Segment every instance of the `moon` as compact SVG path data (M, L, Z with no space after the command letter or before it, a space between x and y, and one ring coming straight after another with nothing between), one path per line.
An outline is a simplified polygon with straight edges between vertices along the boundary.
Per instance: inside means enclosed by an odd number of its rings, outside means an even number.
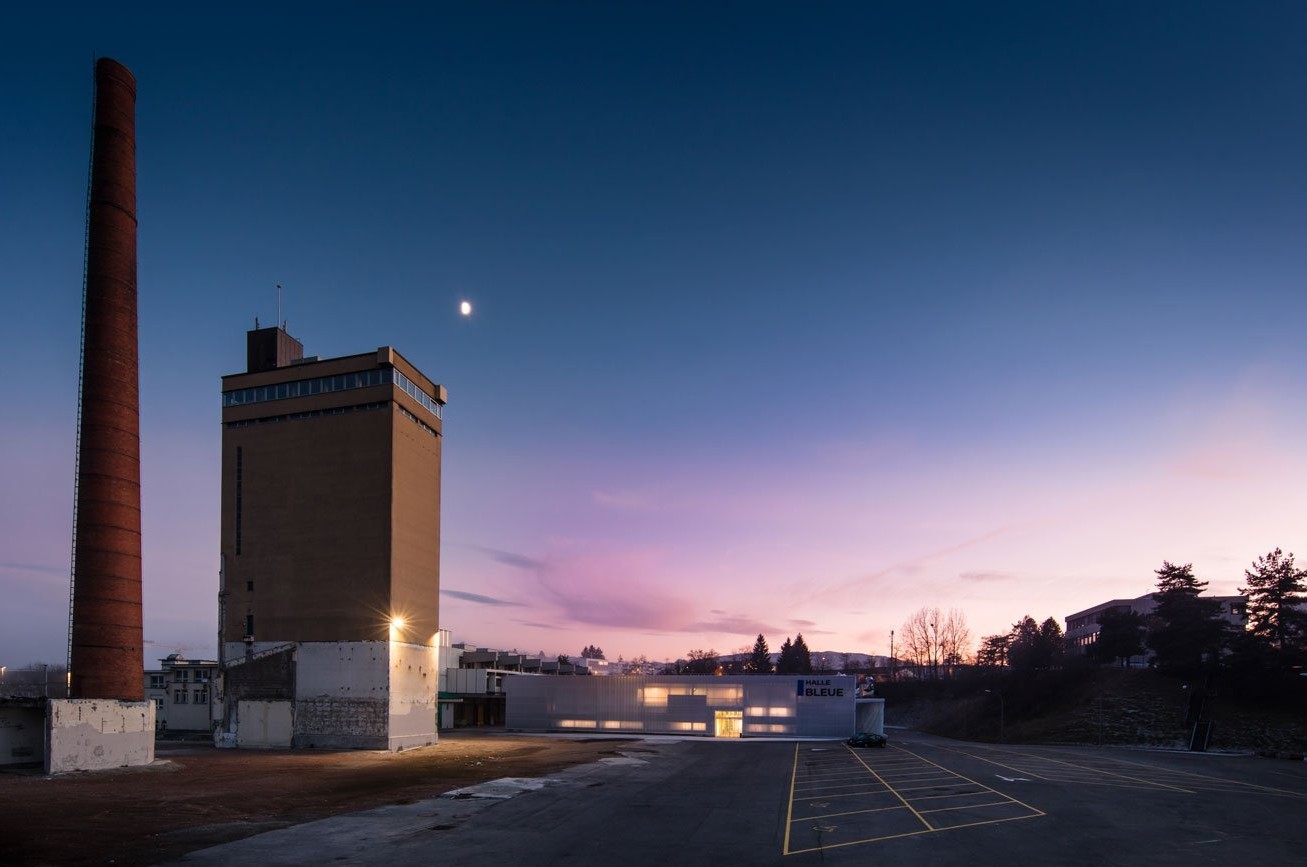
M466 317L471 315L472 310L472 306L470 302L466 300L460 302L459 308L461 315Z

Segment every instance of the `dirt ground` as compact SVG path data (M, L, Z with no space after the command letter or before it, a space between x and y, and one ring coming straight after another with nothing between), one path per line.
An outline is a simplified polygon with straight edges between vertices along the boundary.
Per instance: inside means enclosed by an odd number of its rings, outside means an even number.
M545 775L565 767L615 755L630 744L619 740L565 740L479 730L442 733L439 745L396 753L365 751L261 751L217 750L204 744L159 742L153 767L47 777L34 772L0 773L0 864L110 864L145 865L172 859L199 848L290 825L352 811L430 798L450 790L499 777Z

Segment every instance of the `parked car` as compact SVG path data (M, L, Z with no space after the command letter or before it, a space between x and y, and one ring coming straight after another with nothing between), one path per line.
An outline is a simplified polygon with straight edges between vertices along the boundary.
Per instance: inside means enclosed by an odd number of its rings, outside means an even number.
M884 734L866 733L858 733L849 738L847 742L849 746L862 748L879 747L884 748L887 744L887 738Z

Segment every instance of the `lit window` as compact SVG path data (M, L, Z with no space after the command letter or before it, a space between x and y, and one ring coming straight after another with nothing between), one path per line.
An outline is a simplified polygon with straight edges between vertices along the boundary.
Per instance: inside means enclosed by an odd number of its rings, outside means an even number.
M710 686L706 687L707 697L707 704L711 707L737 707L743 702L743 687L739 685L726 685L722 686Z
M661 687L649 686L639 690L640 699L645 707L656 708L665 708L667 705L669 691L667 687Z

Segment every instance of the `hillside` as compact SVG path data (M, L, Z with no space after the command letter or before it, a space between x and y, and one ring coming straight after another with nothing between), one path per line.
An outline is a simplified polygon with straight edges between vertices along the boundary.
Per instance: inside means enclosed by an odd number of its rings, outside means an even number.
M1002 721L1002 738L1008 742L1131 745L1182 748L1188 745L1189 729L1185 721L1190 702L1188 687L1181 681L1147 670L1102 669L1039 672L1021 681L1010 675L1001 680L963 680L947 683L903 683L879 685L879 693L886 698L886 723L962 739L999 741ZM1209 749L1277 753L1307 753L1307 722L1295 695L1274 703L1241 701L1218 690L1209 692L1202 717L1214 723Z

